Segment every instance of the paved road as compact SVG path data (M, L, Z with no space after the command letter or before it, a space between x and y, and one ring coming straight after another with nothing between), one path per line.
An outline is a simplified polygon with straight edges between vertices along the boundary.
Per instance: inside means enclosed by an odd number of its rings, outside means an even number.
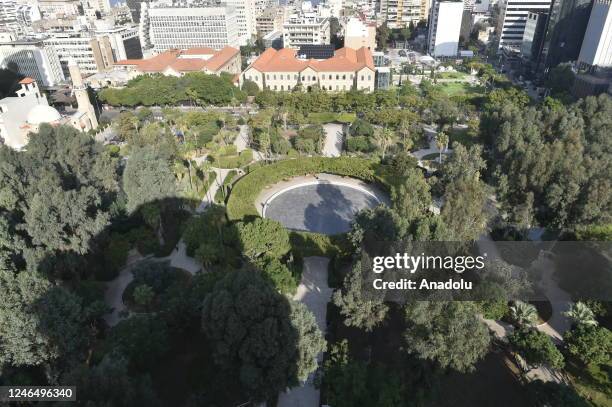
M134 277L132 273L133 266L143 259L141 255L135 250L130 250L126 264L121 270L118 276L113 280L107 283L107 287L105 293L105 304L112 308L112 311L104 316L106 323L111 327L117 324L122 318L121 313L127 309L122 300L123 293Z
M323 149L323 155L329 157L337 157L341 156L343 140L343 125L336 123L328 123L323 126L325 133L325 143Z
M324 333L326 330L326 321L327 305L330 300L333 291L327 284L329 259L324 257L308 257L304 259L304 268L301 281L293 300L303 302L311 312L313 312L320 330ZM278 407L320 407L320 391L316 389L313 383L315 373L313 373L302 386L293 388L279 395L278 403ZM320 364L323 358L322 352L317 358Z

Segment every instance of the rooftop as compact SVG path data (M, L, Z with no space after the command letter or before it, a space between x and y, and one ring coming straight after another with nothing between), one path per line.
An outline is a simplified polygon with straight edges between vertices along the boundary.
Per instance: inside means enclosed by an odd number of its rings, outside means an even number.
M356 50L344 47L336 51L334 56L328 59L321 60L313 59L300 59L296 57L297 53L296 49L285 48L278 51L272 48L268 48L251 66L253 68L261 72L300 72L308 67L320 72L334 72L357 71L365 67L375 70L371 52L367 48L363 47Z
M188 72L205 70L216 71L226 64L239 53L238 49L231 47L225 47L220 50L215 50L211 48L194 48L183 50L168 50L148 59L130 59L117 61L114 65L133 66L138 70L144 72L162 72L169 68L179 72Z

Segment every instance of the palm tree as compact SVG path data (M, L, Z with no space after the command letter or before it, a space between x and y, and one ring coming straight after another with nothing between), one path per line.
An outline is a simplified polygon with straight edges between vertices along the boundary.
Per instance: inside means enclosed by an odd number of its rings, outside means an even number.
M578 325L586 325L597 326L598 324L595 318L595 314L593 312L585 303L581 302L577 302L571 306L570 310L564 313L564 315L570 318Z
M408 143L411 131L411 125L409 121L407 120L402 120L398 128L398 132L400 135L402 139L402 143L405 150L408 151L412 146L412 142Z
M534 325L538 318L537 310L534 305L520 301L516 301L513 306L510 307L511 317L521 326L527 326Z
M439 162L442 163L442 152L448 148L449 138L447 134L443 132L439 132L435 137L436 145L439 151Z
M393 144L395 138L395 134L391 130L387 128L383 128L382 130L378 129L375 133L374 138L375 136L375 141L377 145L381 150L382 154L382 159L384 160L386 153L387 149Z

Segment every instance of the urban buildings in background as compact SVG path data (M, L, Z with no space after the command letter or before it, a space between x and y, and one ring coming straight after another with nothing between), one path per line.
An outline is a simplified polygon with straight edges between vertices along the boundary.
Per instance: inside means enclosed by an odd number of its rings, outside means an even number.
M462 2L444 1L435 1L431 9L429 22L428 49L429 54L435 57L457 57L463 10L464 6Z
M390 28L396 28L408 26L411 23L415 25L420 21L427 21L432 0L380 0L379 11L382 17L388 24Z
M578 60L579 63L589 68L597 67L608 68L612 68L612 4L611 0L595 0L592 9L580 52Z
M329 18L320 16L314 12L300 12L289 16L288 20L283 24L283 43L285 48L298 48L303 45L330 44L331 37L330 26L330 22Z
M508 47L519 49L522 45L523 37L529 13L545 12L548 13L551 6L552 0L505 0L500 3L500 13L498 23L497 32L499 40L499 48Z
M365 47L372 51L376 50L376 24L369 22L365 22L358 18L352 17L347 21L344 37L344 46L349 48L356 49L363 47Z
M13 33L0 33L0 62L1 66L18 72L37 81L37 83L43 86L48 87L56 86L65 81L65 76L58 57L55 48L41 39L18 39Z

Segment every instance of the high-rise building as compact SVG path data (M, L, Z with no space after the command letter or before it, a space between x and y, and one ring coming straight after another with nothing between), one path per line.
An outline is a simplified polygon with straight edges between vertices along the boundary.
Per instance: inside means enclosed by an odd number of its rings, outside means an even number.
M126 0L126 4L128 7L131 13L133 22L138 23L140 22L141 12L141 3L147 3L150 1L148 0Z
M40 11L45 18L60 18L66 16L74 16L79 15L79 10L82 6L80 0L39 0L38 2Z
M499 47L500 49L506 46L519 50L522 45L525 28L528 16L530 12L549 12L552 0L506 0L501 6L498 26L497 30L499 37Z
M588 24L578 59L579 63L591 67L612 67L612 4L611 0L595 0L593 6Z
M407 26L411 23L416 25L419 21L428 19L430 7L430 0L380 0L380 13L390 28L398 28Z
M285 48L294 48L299 49L301 45L318 44L330 44L331 37L330 32L330 23L329 18L324 18L320 17L315 13L292 14L283 26L283 43Z
M256 29L255 0L224 0L228 7L234 8L236 14L237 26L238 24L239 45L246 45L256 33Z
M100 40L107 37L110 45L114 61L125 59L139 59L143 57L142 49L140 41L138 27L131 25L123 25L125 26L103 27L98 27L95 31L95 36Z
M221 49L226 46L238 47L240 44L236 10L232 7L227 6L221 7L179 7L159 5L148 7L148 27L142 27L143 32L148 30L149 41L157 54L169 49L185 49L199 47L207 47L215 49Z
M458 48L462 17L463 13L463 3L459 1L435 1L431 8L429 22L428 47L428 52L431 56L438 57L456 57L458 53Z
M579 55L585 32L588 24L592 0L553 0L550 9L542 47L539 57L539 71L543 72L564 62L572 62L577 60Z
M536 13L529 12L525 27L521 49L521 55L524 59L537 62L543 42L548 14L544 12Z
M87 32L61 32L59 33L49 33L49 37L43 41L44 43L53 47L57 54L66 78L70 77L70 71L68 65L71 60L78 65L81 72L88 74L92 74L109 69L113 64L114 60L111 45L108 37L103 37L97 38L93 33Z
M10 69L35 80L43 86L48 87L57 85L65 80L60 61L53 47L45 43L40 39L25 39L19 40L13 35L0 37L0 67Z

